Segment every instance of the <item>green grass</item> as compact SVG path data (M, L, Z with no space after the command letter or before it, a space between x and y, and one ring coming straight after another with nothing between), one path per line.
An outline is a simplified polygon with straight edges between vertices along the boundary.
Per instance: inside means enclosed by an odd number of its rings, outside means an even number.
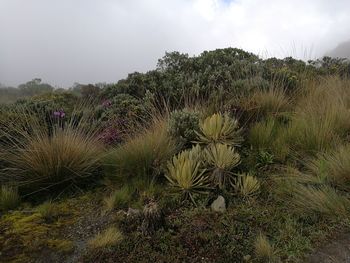
M16 128L14 123L1 130L0 139L5 148L0 149L1 165L0 183L13 183L24 196L44 191L48 193L60 192L70 185L79 186L96 181L103 172L106 179L112 182L106 187L108 196L96 195L82 203L81 207L94 203L96 207L92 214L97 223L103 217L102 229L107 229L88 241L87 262L119 261L124 262L187 262L299 262L316 245L336 229L349 228L350 147L348 143L350 131L350 102L349 81L335 78L326 78L315 80L303 80L297 83L304 84L292 91L283 86L271 86L265 90L259 87L242 92L233 102L239 105L223 105L217 92L210 97L217 97L216 113L207 116L211 109L202 108L194 115L176 112L171 122L166 114L157 116L149 123L133 124L129 134L121 144L109 147L107 155L96 139L95 132L86 125L68 123L62 128L59 123L48 132L39 120L30 116ZM47 202L34 209L33 215L6 223L6 235L16 234L15 240L20 240L24 236L31 242L30 227L25 224L25 220L34 220L41 231L40 238L54 226L71 218L82 220L91 219L91 215L67 214L67 218L56 217L56 205ZM2 211L13 209L18 205L20 199L16 189L3 185L0 194L0 206ZM209 207L217 195L224 196L227 209L225 213L213 213ZM123 213L129 208L144 209L137 221ZM11 247L4 238L0 236L0 245ZM154 223L147 222L154 214L160 217ZM5 214L5 219L18 214L17 212ZM152 226L152 231L144 231L147 224ZM197 118L205 117L197 127ZM166 225L161 222L164 216Z
M348 217L349 213L349 207L350 203L348 199L342 196L333 189L333 188L325 186L318 187L306 186L298 186L293 189L293 196L292 203L297 211L300 211L300 213L314 213L331 217L337 217L341 216Z
M310 161L305 164L311 171L315 176L319 177L337 187L344 190L349 190L350 182L350 145L343 145L332 151L325 153L320 153L317 157Z
M178 151L178 147L173 139L169 135L167 131L166 120L162 119L155 119L149 128L141 128L141 131L134 136L130 138L123 144L115 149L112 149L104 161L107 171L107 177L113 181L126 183L136 178L141 178L145 181L155 180L162 170L169 159Z
M127 186L125 186L120 189L113 192L107 197L105 197L104 201L107 211L111 211L115 209L120 209L127 208L128 206L131 202L133 193L131 188Z
M166 214L167 227L160 229L151 235L144 236L137 230L137 226L131 230L129 220L118 224L120 229L124 234L124 240L111 250L105 250L98 254L89 253L83 258L90 262L102 262L107 259L117 260L125 262L149 262L153 260L167 262L185 262L189 259L193 262L244 262L245 257L256 263L264 255L271 256L277 261L303 262L303 256L311 250L314 243L325 241L328 235L337 228L346 226L346 218L340 218L334 221L317 217L312 220L306 220L302 217L291 215L285 203L278 203L272 199L268 200L262 197L244 201L234 198L229 198L227 211L223 214L217 214L203 207L196 208L179 205ZM264 233L269 242L268 251L260 250L262 254L256 255L256 240L260 233Z
M273 155L275 159L279 161L284 162L291 152L291 147L287 140L288 132L286 124L282 124L276 117L271 117L264 120L254 123L249 130L248 137L248 143L252 146L253 150L257 152L258 155L263 152L267 152Z
M0 189L0 210L5 211L9 210L14 209L20 204L20 197L16 188L7 186L6 185L2 185Z

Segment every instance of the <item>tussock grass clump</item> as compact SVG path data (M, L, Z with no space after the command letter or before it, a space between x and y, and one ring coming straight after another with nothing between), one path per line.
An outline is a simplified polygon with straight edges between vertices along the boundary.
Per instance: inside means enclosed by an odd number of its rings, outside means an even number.
M293 149L302 153L307 154L315 155L318 151L326 151L330 149L339 142L339 137L333 125L333 122L330 116L325 116L309 113L311 114L296 114L286 132L288 135L288 141Z
M235 119L230 117L227 113L224 114L218 113L212 115L201 121L199 127L201 132L197 133L200 143L208 144L215 143L222 143L236 146L240 145L243 139L242 139L238 125L238 121Z
M2 185L0 189L0 210L5 211L9 210L14 209L20 204L20 196L19 196L17 188L11 187L6 185Z
M348 190L350 185L350 145L344 145L335 150L331 151L327 153L322 153L318 155L318 157L312 160L306 164L313 174L329 182L333 185L341 189Z
M302 172L293 167L285 167L283 176L275 177L274 179L275 183L273 190L281 199L288 202L296 213L309 215L313 213L331 217L342 215L340 216L348 216L350 201L344 196L343 196L332 187L328 185L324 178L311 173Z
M18 133L16 137L8 136L8 145L0 150L6 161L6 167L0 171L0 181L16 182L20 191L27 195L51 189L60 190L65 187L71 185L80 185L97 173L99 169L103 150L99 145L93 130L88 131L82 128L83 122L77 120L63 124L52 125L49 130L29 116L27 129L20 129L16 131Z
M132 193L131 189L127 186L123 186L121 189L117 190L110 194L110 196L109 196L104 199L104 202L108 211L111 211L117 208L126 208L131 201L133 193Z
M169 182L171 187L174 191L182 194L186 198L190 198L194 203L193 194L206 192L208 188L208 179L205 175L205 171L202 166L201 155L201 148L197 145L190 150L186 150L173 157L171 161L168 162L168 171L165 175Z
M290 147L287 141L287 131L286 126L282 124L275 118L269 118L256 123L249 129L248 140L251 145L252 145L253 149L260 151L268 151L272 153L278 160L284 161L286 157L290 152Z
M295 150L314 155L318 152L323 151L327 151L335 147L347 135L350 130L350 125L349 121L350 116L347 87L346 82L338 81L331 78L319 84L310 83L299 100L287 132L289 138L289 142Z
M296 209L302 212L314 212L320 214L331 216L343 216L348 215L350 201L337 193L333 188L326 186L317 187L309 186L304 186L300 185L295 187L293 191L293 197L292 201Z
M146 181L149 179L154 179L160 172L170 158L177 152L178 148L174 140L170 136L167 131L167 122L163 119L155 119L149 128L141 128L141 131L135 136L131 137L122 145L114 150L112 150L105 160L105 164L112 170L106 175L113 181L122 181L126 182L136 178L142 178Z
M266 90L259 90L255 91L252 95L243 99L242 105L246 110L251 111L261 116L275 115L281 113L288 111L291 107L291 98L288 97L284 89L280 87L271 86Z
M98 234L88 242L90 248L95 249L100 249L116 245L122 241L123 239L123 234L117 229L113 227L110 227L103 232Z
M272 118L270 118L265 121L255 123L250 129L249 131L248 140L249 142L254 148L259 149L268 149L273 141L275 137L277 131L276 130L276 120Z
M274 247L269 241L266 236L260 233L257 237L255 241L254 248L255 246L255 254L259 262L264 262L268 263L272 262L276 262L276 251Z

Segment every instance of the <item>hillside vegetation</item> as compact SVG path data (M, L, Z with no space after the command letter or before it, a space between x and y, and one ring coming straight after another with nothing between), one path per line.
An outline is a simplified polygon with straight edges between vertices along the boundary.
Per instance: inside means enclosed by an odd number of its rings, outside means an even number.
M156 69L145 73L134 73L114 84L86 85L77 90L47 90L26 96L0 106L0 262L305 262L312 251L339 231L347 231L349 227L350 198L350 63L346 60L327 57L314 61L306 62L289 57L284 59L264 59L239 49L227 48L204 52L195 58L176 52L168 53L160 59ZM32 85L43 85L33 80Z

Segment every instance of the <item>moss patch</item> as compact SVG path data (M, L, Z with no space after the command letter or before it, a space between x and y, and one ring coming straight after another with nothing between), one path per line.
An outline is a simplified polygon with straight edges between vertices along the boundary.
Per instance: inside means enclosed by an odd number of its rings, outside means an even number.
M74 251L74 244L73 240L65 239L63 233L66 227L73 224L84 214L87 204L93 199L91 193L86 195L76 198L62 200L53 204L56 215L54 219L49 222L34 208L28 211L16 211L3 215L0 221L0 236L1 258L7 262L34 262L39 258L44 256L50 258L50 255L55 255L55 258L66 256Z

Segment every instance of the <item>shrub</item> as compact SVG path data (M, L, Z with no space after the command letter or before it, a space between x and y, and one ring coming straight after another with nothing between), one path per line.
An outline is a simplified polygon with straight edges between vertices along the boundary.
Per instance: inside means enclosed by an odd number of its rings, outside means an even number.
M9 210L14 209L20 204L20 197L16 188L5 185L2 185L0 191L0 210L5 211Z
M108 106L104 106L100 108L98 114L103 122L113 120L119 121L119 122L132 127L138 123L149 120L151 116L150 113L150 109L148 109L143 101L132 96L127 94L119 94L114 97L110 98Z
M270 243L266 236L262 234L259 234L256 239L255 244L255 254L257 258L260 262L276 262L276 252L274 246L270 244Z
M59 118L61 122L72 116L76 112L78 97L69 92L58 93L56 92L52 92L50 93L46 93L28 98L24 100L18 101L16 106L22 107L22 108L30 110L31 114L39 118L43 124L49 126ZM62 114L59 116L53 114L58 113L59 112ZM79 101L78 104L82 104Z
M123 135L124 131L121 128L120 122L112 120L111 120L102 124L102 128L99 134L98 135L98 139L102 142L107 145L115 145L122 142Z
M171 161L168 162L168 171L165 175L169 182L173 190L182 194L184 198L189 198L194 204L193 194L198 193L205 193L208 188L207 178L205 175L205 170L202 169L201 150L199 146L197 145L190 150L186 150L173 157Z
M253 176L248 174L241 174L243 175L238 175L238 176L234 185L234 187L237 193L241 196L245 198L250 197L252 197L258 194L260 190L260 184L256 177Z
M107 176L113 181L119 181L127 183L136 178L141 178L146 181L152 181L160 174L162 167L166 165L166 163L177 151L177 145L167 132L166 120L162 119L155 119L149 128L139 128L142 130L137 134L127 139L125 143L109 153L105 160L105 165L110 171L107 172Z
M213 171L211 176L213 183L221 189L225 188L229 178L231 170L240 163L240 155L234 151L234 147L223 144L211 144L205 150L205 157L207 164L211 167Z
M238 128L238 121L230 117L227 113L223 114L218 113L208 117L203 121L201 121L199 127L201 131L197 133L200 143L210 144L213 143L222 143L230 145L238 146L242 142L242 138L240 135L240 131Z
M6 163L6 167L0 171L0 182L16 181L20 191L27 195L47 190L59 190L70 185L78 185L84 183L98 172L103 151L95 137L94 131L86 132L81 129L80 123L69 123L63 128L59 126L54 126L51 132L48 131L29 116L28 121L29 128L25 130L18 130L18 137L9 137L9 146L0 149L1 154L5 157Z
M195 132L199 130L199 118L198 113L186 110L181 110L183 111L175 111L170 114L169 122L168 127L168 131L171 136L176 139L183 144L186 145L195 140L196 138L196 134Z
M116 245L122 241L123 239L123 234L117 229L113 227L110 227L103 232L98 234L93 238L89 240L88 245L89 243L90 248L95 249L100 249Z

